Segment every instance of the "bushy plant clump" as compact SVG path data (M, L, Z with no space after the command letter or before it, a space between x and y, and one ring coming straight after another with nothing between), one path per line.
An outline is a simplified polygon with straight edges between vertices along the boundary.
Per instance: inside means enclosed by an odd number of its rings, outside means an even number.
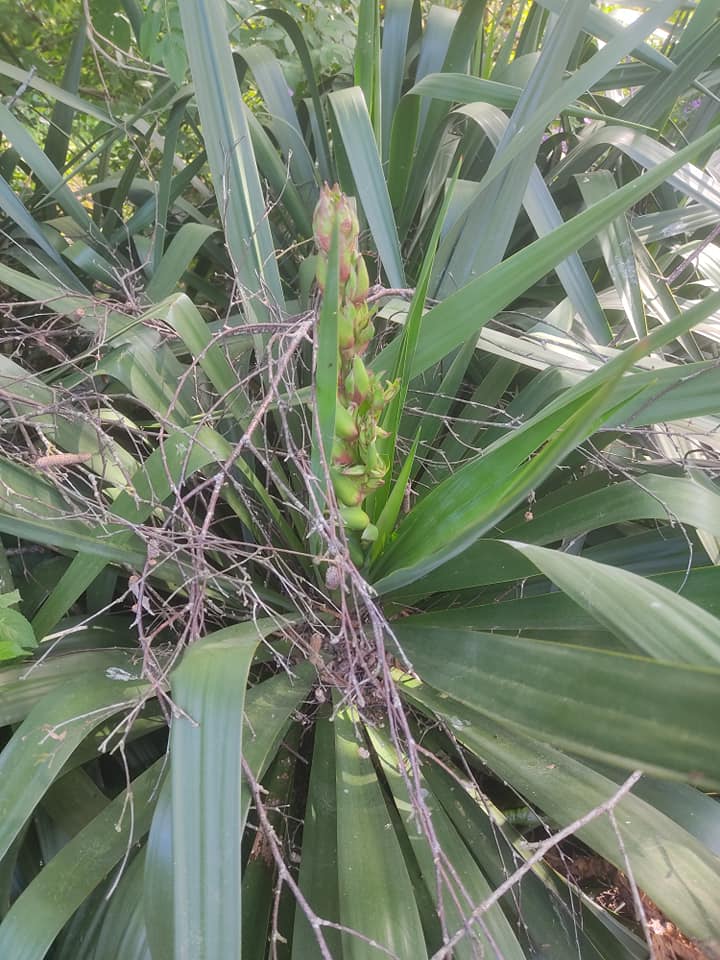
M85 4L58 77L8 32L0 59L0 310L0 957L27 960L377 960L478 960L640 960L653 954L720 958L718 815L720 698L718 419L718 275L717 98L720 34L712 3L676 11L661 2L622 27L601 7L573 4L426 6L406 0L359 0L357 39L339 75L285 6L265 11L260 32L247 3L200 0L142 4Z

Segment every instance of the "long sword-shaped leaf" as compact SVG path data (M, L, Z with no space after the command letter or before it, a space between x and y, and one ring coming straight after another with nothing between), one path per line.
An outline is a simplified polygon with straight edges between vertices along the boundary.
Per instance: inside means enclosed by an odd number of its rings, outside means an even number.
M397 589L419 578L468 546L496 523L534 489L565 456L597 428L604 418L600 414L613 382L583 400L575 399L548 417L541 415L529 423L527 431L522 429L481 457L472 461L433 490L413 508L400 527L396 538L387 549L378 564L376 589L382 592Z
M58 853L19 897L0 926L0 952L14 960L43 960L59 932L85 900L129 850L148 830L155 802L158 779L162 772L162 761L158 761L140 776Z
M55 690L37 704L17 730L0 756L0 856L4 855L44 794L81 741L105 719L124 710L131 711L148 687L132 680L111 679L107 673L84 676Z
M245 731L243 753L257 779L263 776L275 753L293 712L307 695L315 675L314 669L306 665L297 669L294 678L283 673L256 685L247 692L244 705ZM174 867L172 825L172 778L167 777L161 789L148 840L148 851L145 869L146 900L145 905L145 919L153 960L172 960L174 953L174 910L173 883ZM249 790L243 789L237 829L242 832L247 817L250 800Z
M508 438L502 439L481 457L470 463L436 488L419 504L407 519L383 559L379 589L393 589L408 583L438 566L442 560L458 553L503 516L532 489L531 478L544 478L581 438L584 431L589 436L592 419L611 398L621 383L620 374L628 370L640 359L676 337L686 333L697 323L720 305L720 293L714 293L681 316L655 330L556 400L551 402L544 412L531 420ZM512 454L520 451L514 446L520 438L520 445L529 441L534 432L545 446L519 471L522 459L512 461ZM476 506L472 499L477 495L477 489L446 498L448 491L460 490L471 476L482 478L481 495ZM448 533L437 521L442 517L450 533L439 545L428 540L423 547L419 539L430 537L432 529ZM493 471L510 454L510 474L515 472L511 482ZM617 409L616 403L613 410L608 409L596 419L596 425L612 418ZM433 504L434 516L428 525L427 504ZM594 387L595 391L582 405L579 399ZM561 410L567 411L564 419L554 421ZM409 537L403 546L403 527ZM414 550L400 549L414 542ZM532 446L525 456L530 456L536 448Z
M515 543L513 547L526 557L579 605L588 611L602 625L635 648L658 659L701 666L720 666L720 620L684 598L631 572L547 548Z
M361 91L355 87L330 94L330 99L344 150L351 168L359 202L366 217L381 260L391 285L397 287L404 286L404 271L397 231L384 176L367 108Z
M357 740L352 719L344 711L335 717L339 907L342 924L379 944L393 955L422 960L427 954L416 901L398 840L389 826L389 817L382 791L368 753ZM343 956L348 960L377 960L378 951L365 939L343 933Z
M444 700L425 686L410 692L412 698L446 719L458 740L556 823L564 826L585 815L615 794L618 784L575 759L525 733L509 731L489 718L482 718L456 702ZM693 837L670 819L639 798L628 794L616 807L616 823L637 884L685 933L698 938L712 958L720 948L720 924L715 906L720 873L717 859ZM614 827L607 817L598 817L578 831L578 837L623 871L629 869Z
M143 908L145 897L143 869L145 861L145 849L142 849L132 860L123 874L106 910L98 935L93 958L121 956L126 960L152 960L148 945L143 913ZM147 829L147 816L143 825L145 833ZM151 809L157 798L152 796Z
M414 360L412 375L419 375L481 329L497 313L565 258L589 240L602 228L665 181L675 170L701 156L720 141L720 129L714 129L704 136L655 166L645 174L616 191L613 195L593 206L491 269L433 308L423 317L420 338ZM394 343L381 353L373 365L375 369L392 370L399 345Z
M37 245L52 261L50 268L54 277L58 282L63 284L70 289L83 290L83 286L51 244L44 233L31 214L4 178L0 175L0 209L18 225L25 237Z
M88 650L69 653L61 656L47 657L39 663L25 663L20 666L5 667L0 673L0 727L21 722L38 701L79 674L107 672L132 675L133 655L131 651L110 649L106 650Z
M613 524L644 519L664 520L706 529L720 537L720 496L689 479L647 474L640 485L631 480L606 486L591 492L575 491L575 485L564 485L555 504L540 498L534 509L534 519L510 518L498 530L504 538L532 544L544 545ZM419 594L468 588L532 575L531 565L519 556L513 557L511 551L498 541L482 539L413 585L412 592Z
M265 285L277 305L283 306L284 299L263 195L253 153L244 107L237 82L226 27L226 8L222 0L178 0L188 56L193 77L206 148L219 208L223 215L228 246L241 287L250 292L245 301L248 312L262 315L264 311L254 294L260 293Z
M501 901L507 914L514 920L518 936L523 943L528 937L533 945L527 949L531 956L533 947L542 957L542 950L553 960L631 960L642 954L627 950L582 902L578 904L574 891L564 889L548 868L538 865L535 870L527 873ZM482 868L493 888L499 887L511 872L531 854L525 837L516 833L488 802L469 792L455 779L435 765L425 765L424 774L433 791ZM581 917L575 916L579 906L582 911Z
M174 957L178 960L215 960L220 957L239 957L241 952L242 770L245 690L250 666L260 639L277 629L276 621L266 620L230 627L192 645L171 678L173 700L184 713L172 725L171 754L175 934Z
M385 12L383 20L382 44L380 70L382 137L381 135L383 161L386 162L388 158L392 125L396 108L400 98L404 73L407 46L414 0L388 0L385 5Z
M396 753L389 741L377 731L368 731L371 741L378 755L381 767L391 789L401 820L405 826L409 844L418 862L422 877L439 913L443 914L450 935L463 926L465 919L476 905L492 893L488 882L427 783L423 780L424 801L431 816L435 839L443 854L452 865L452 875L446 875L439 884L437 854L424 834L416 827L413 803L403 776L399 769ZM479 920L470 925L463 940L456 947L452 955L458 960L473 960L478 954L492 956L493 949L505 960L525 960L525 955L500 907L496 905Z
M339 911L337 873L337 816L334 728L327 717L322 717L315 724L315 739L303 832L303 845L299 876L299 885L310 906L318 916L333 923L339 923ZM315 932L299 907L296 912L292 944L292 960L303 960L314 955L318 948ZM334 960L343 960L340 932L329 927L322 931Z
M601 759L626 769L638 767L674 779L693 779L702 784L720 784L720 765L714 736L720 721L720 700L717 695L720 669L694 667L555 643L496 636L467 630L432 627L405 626L401 619L394 626L398 642L420 676L473 710L589 757Z

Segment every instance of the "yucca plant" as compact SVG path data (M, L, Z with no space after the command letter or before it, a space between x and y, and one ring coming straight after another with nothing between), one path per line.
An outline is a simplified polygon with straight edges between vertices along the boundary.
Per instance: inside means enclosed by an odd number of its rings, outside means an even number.
M656 3L628 27L581 0L421 8L410 0L361 1L353 73L317 83L307 42L286 10L262 10L292 43L306 82L294 96L273 51L248 44L234 5L217 0L177 0L191 84L175 57L169 79L152 65L149 99L122 120L77 95L87 28L97 57L111 50L101 31L81 22L62 85L0 61L10 98L0 106L3 301L0 607L0 956L20 960L227 960L231 958L575 958L720 957L719 670L717 428L718 211L717 4ZM615 911L582 882L582 861L628 901ZM120 4L137 38L155 11ZM46 143L26 107L54 104ZM72 140L78 116L96 140Z

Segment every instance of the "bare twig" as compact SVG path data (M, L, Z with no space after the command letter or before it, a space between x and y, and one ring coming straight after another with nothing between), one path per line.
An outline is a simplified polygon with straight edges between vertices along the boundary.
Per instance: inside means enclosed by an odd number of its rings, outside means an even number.
M484 914L508 892L548 854L558 844L600 816L611 812L617 805L632 789L642 776L642 771L636 771L631 774L611 797L565 827L538 845L534 853L499 886L474 909L468 920L471 922ZM432 956L431 960L445 960L452 955L452 951L466 934L466 926L462 927Z

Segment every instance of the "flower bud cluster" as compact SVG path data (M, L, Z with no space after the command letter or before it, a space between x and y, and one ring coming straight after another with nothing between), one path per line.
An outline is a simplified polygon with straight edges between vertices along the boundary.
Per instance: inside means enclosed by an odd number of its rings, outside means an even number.
M338 224L340 293L338 309L339 350L336 419L331 461L332 481L346 528L361 533L361 541L368 542L377 537L377 530L362 506L367 494L383 484L387 466L377 449L377 440L388 435L378 426L382 411L397 389L397 385L388 383L383 387L377 376L366 368L362 356L375 332L367 302L369 283L367 267L358 247L359 226L355 200L344 195L337 184L331 188L325 183L312 220L318 253L316 274L318 286L324 291L327 276L328 258L334 222Z

